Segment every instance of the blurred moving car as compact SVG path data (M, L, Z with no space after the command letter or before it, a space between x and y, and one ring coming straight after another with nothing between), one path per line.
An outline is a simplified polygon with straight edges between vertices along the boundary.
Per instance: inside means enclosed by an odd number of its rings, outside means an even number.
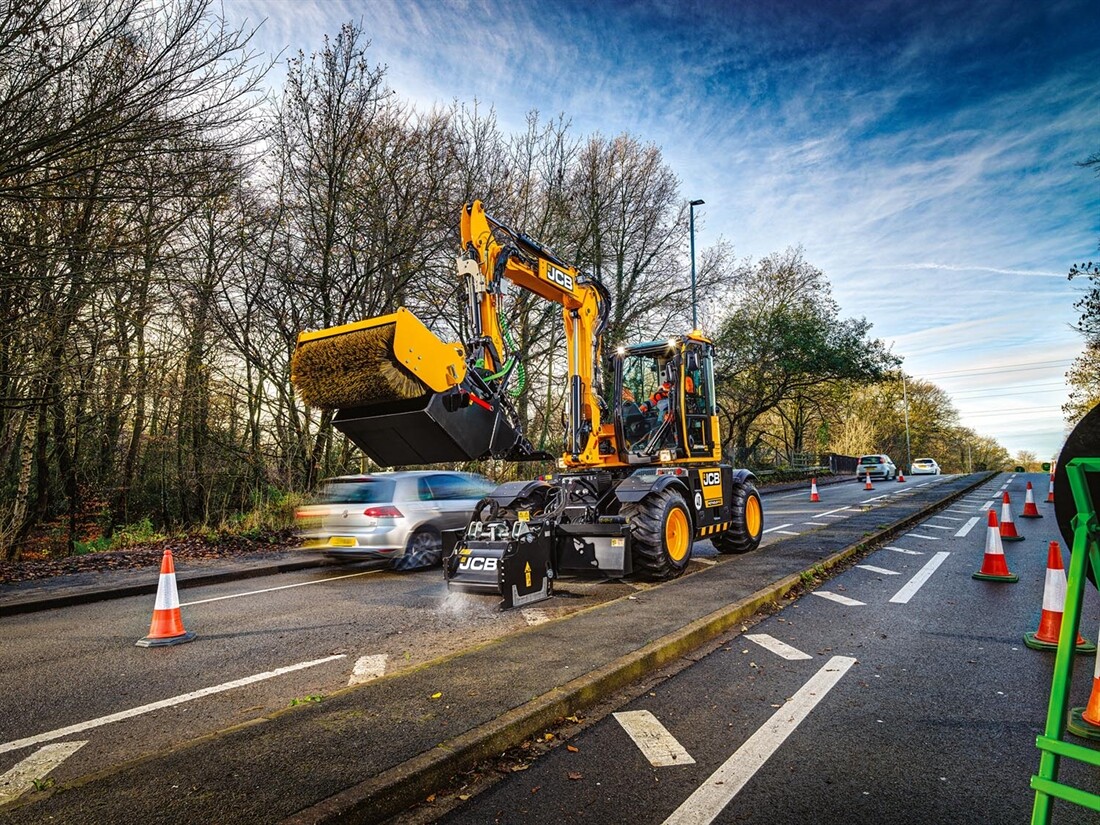
M864 479L868 473L873 478L888 480L897 476L897 468L888 455L878 454L860 456L857 468L857 479Z
M444 531L462 530L468 523L477 502L497 486L488 479L476 474L441 471L409 471L335 477L323 481L314 502L297 508L296 519L303 548L319 550L332 559L392 559L395 570L407 570L439 565L442 558Z
M925 474L930 474L937 475L942 472L937 462L931 458L919 458L913 460L910 470L910 475Z

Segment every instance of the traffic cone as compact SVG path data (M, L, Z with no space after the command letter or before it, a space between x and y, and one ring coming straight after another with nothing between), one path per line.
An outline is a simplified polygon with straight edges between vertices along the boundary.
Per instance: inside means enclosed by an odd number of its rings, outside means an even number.
M1058 541L1050 541L1048 549L1048 557L1042 609L1038 631L1024 635L1025 646L1034 649L1057 649L1062 623L1067 584L1060 548ZM1095 652L1097 648L1078 634L1074 649L1079 653Z
M1087 706L1083 708L1077 707L1071 709L1066 728L1075 735L1092 740L1100 740L1100 655L1098 655L1094 670L1093 684Z
M136 642L136 646L147 647L173 645L191 641L195 637L195 633L185 631L182 621L172 554L170 549L166 549L163 556L155 604L149 634L144 638Z
M813 503L820 502L820 498L817 487L816 482L816 478L811 478L811 489L810 502Z
M897 483L901 483L905 482L905 478L903 473L899 470L896 480Z
M995 511L989 509L986 546L981 569L971 575L976 579L1013 583L1018 581L1018 576L1010 572L1007 567Z
M1019 535L1017 531L1012 517L1009 492L1003 492L1000 527L1000 536L1003 541L1021 541L1025 538Z
M1052 472L1049 479L1048 495L1045 503L1054 503L1054 475Z
M866 477L865 490L872 490L874 489L870 478L869 471L866 472Z
M1033 488L1030 480L1026 486L1026 493L1025 504L1021 516L1023 518L1042 518L1042 514L1037 509L1033 495Z

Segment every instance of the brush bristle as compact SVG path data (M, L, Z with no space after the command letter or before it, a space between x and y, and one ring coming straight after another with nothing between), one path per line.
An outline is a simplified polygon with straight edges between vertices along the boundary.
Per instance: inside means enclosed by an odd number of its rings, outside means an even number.
M291 379L300 398L312 406L324 409L368 406L422 396L430 390L419 379L394 360L393 349L394 323L310 341L296 348L291 363Z

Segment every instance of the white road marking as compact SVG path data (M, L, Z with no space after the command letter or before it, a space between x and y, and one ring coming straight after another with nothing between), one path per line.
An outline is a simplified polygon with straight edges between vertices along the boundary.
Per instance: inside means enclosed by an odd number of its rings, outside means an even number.
M866 570L885 575L899 575L899 572L871 565L860 564L855 566L857 567Z
M665 825L707 825L712 822L798 726L823 699L857 661L852 657L834 656L723 764L665 821Z
M615 712L613 716L635 743L653 767L695 764L694 760L677 740L664 727L651 712L645 710L635 711Z
M848 606L865 606L865 603L845 596L827 591L816 590L811 592L815 595L840 604Z
M388 654L362 655L354 665L348 684L349 686L370 681L385 675L388 658Z
M804 522L805 525L816 526L828 526L828 523L810 521L808 522Z
M692 560L707 565L714 565L719 564L717 560L712 558L697 556L692 556ZM544 611L536 609L530 609L537 613L543 613L545 616ZM526 616L527 611L523 611L525 616ZM533 624L529 620L527 624ZM547 618L542 620L545 621L549 619Z
M936 515L932 518L937 518L945 520L949 520L959 522L965 521L965 519L947 516L941 515Z
M905 604L909 601L951 553L942 551L936 553L916 575L900 590L890 599L891 603Z
M769 635L760 633L762 634L746 634L745 638L750 640L773 653L787 660L808 660L814 657L801 651L788 644Z
M533 626L538 625L550 621L550 617L544 609L534 608L528 608L520 610L528 626Z
M850 509L847 505L842 507L838 508L831 511L826 511L818 515L821 516L829 516L837 513L841 513Z
M921 526L931 529L950 530L954 529L953 527L930 524L924 524Z
M956 537L965 537L980 520L980 517L972 517L953 535Z
M915 533L907 533L905 537L912 538L917 538L927 540L940 540L940 538L935 536L926 535Z
M776 497L781 500L798 497L805 496L808 498L810 492L806 491L807 492L798 492Z
M382 572L385 568L378 569L314 580L264 589L182 603L180 607L191 606L223 600L255 595L304 586L325 583L337 580L374 574Z
M924 553L920 551L916 551L902 548L894 546L887 546L883 549L885 549L909 555L923 555Z
M796 531L782 530L776 532L778 532L781 534L796 536L794 535L800 535L800 533Z
M279 676L345 658L346 654L338 654L318 659L287 666L162 700L22 739L0 744L0 753L11 751L64 737L108 724L148 713Z
M968 514L972 511L973 507L969 507L965 508L947 508L947 512L953 512L963 514Z
M34 787L34 780L42 779L87 743L88 740L49 744L17 764L0 777L0 806L19 797Z
M777 526L764 530L763 533L768 533L776 531L780 531L788 527L793 526L789 523L787 524L777 525Z
M981 512L992 508L994 504L994 500L989 500L983 504L978 508Z

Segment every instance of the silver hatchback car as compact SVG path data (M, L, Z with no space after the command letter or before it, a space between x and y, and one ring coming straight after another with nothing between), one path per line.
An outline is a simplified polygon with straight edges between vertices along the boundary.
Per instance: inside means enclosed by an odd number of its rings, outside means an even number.
M468 524L476 504L497 486L488 479L476 474L440 471L411 471L337 477L323 481L314 502L297 508L296 519L302 547L321 551L328 557L342 559L392 559L395 570L406 570L439 565L442 557L444 531L460 530Z

